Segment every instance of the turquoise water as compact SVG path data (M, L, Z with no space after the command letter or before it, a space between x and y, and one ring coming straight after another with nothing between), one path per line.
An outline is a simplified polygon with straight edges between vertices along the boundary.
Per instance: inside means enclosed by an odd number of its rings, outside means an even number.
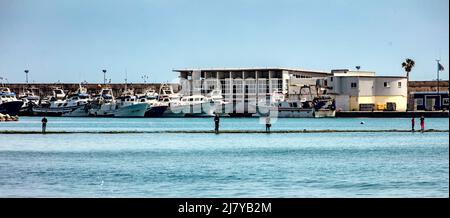
M396 133L327 133L295 134L84 134L53 134L49 135L31 134L9 135L0 133L0 197L449 197L449 133ZM89 131L108 130L166 130L193 129L200 130L214 128L211 119L135 119L49 118L49 130ZM409 129L409 119L336 118L332 119L280 119L274 124L273 129ZM222 118L222 129L264 129L257 119L247 118L243 119ZM40 128L39 118L23 117L19 123L0 123L0 130L36 130ZM428 128L448 130L448 119L430 119L426 120Z
M187 130L214 130L213 118L112 118L76 118L54 117L48 117L48 130L81 131L119 130L136 131ZM343 130L347 129L356 130L364 129L368 130L385 129L392 129L409 130L411 127L411 121L407 118L390 118L386 119L376 118L336 118L312 119L304 118L300 119L296 118L286 118L272 121L274 130L301 130L306 129L311 130L334 129ZM221 118L221 130L264 130L264 122L260 122L259 118ZM0 123L0 131L5 130L41 130L41 117L21 117L19 122L6 122ZM426 118L426 128L448 130L449 128L449 119L441 118ZM418 119L416 119L416 129L420 128ZM360 124L362 120L365 124Z

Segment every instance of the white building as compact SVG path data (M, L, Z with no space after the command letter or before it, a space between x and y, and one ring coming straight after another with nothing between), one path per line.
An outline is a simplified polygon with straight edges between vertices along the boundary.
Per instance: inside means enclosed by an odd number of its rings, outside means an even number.
M333 75L328 77L326 81L328 88L328 93L334 96L336 100L336 109L344 111L362 111L375 110L406 111L407 107L407 78L402 76L375 76L375 72L365 71L350 71L345 69L343 70L332 70Z

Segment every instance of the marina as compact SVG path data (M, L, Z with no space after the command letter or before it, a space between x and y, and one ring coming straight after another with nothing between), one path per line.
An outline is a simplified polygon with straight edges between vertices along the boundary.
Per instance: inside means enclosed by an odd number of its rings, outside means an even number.
M137 214L172 216L232 215L258 217L290 217L278 213L287 212L296 217L312 212L313 216L329 213L332 218L348 211L362 216L361 211L385 215L396 209L402 214L437 213L445 208L436 203L449 201L449 114L450 110L449 81L449 0L392 0L376 1L340 0L225 1L196 0L72 1L0 0L0 201L3 214L29 212L35 217L37 213L94 215L88 209L98 210L100 217L110 213L127 217ZM405 206L397 204L397 199L353 200L347 198L421 198L404 200Z

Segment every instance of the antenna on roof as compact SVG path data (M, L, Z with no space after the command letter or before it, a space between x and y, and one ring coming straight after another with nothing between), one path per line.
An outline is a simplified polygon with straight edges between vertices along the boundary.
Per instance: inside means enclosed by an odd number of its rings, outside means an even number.
M361 67L362 66L356 66L355 68L359 71Z

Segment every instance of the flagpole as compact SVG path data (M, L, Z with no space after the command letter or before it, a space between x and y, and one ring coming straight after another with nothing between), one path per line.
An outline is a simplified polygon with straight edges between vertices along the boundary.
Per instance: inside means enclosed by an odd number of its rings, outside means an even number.
M440 68L439 70L440 66L440 62L439 64L440 60L439 59L435 60L437 61L437 89L438 95L440 90L438 89L440 88L439 85L439 74Z
M439 85L439 78L440 66L440 62L439 64L440 60L439 59L435 60L437 61L437 93L439 97L439 109L440 109L442 104L441 100L442 101L439 91L440 91L439 88L440 88Z

